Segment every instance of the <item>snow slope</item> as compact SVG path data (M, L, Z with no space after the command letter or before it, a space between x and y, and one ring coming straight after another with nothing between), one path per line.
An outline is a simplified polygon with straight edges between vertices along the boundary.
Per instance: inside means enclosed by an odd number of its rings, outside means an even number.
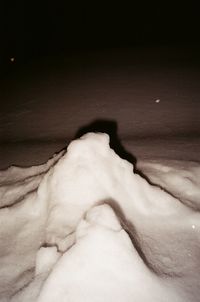
M36 302L53 301L115 301L166 301L197 302L200 294L199 285L199 255L200 247L199 232L200 224L199 207L200 193L199 184L200 166L198 162L171 161L139 161L136 169L141 169L145 178L134 172L132 164L122 159L110 148L108 135L100 133L90 133L70 143L67 150L57 154L44 165L27 168L12 167L0 173L1 188L0 231L0 301L32 301Z

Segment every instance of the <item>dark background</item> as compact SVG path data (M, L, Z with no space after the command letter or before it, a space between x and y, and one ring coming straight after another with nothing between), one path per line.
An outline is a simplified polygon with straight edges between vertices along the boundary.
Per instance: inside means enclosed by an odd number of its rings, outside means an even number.
M133 1L129 2L121 1L117 3L97 1L90 3L83 1L4 1L1 5L1 64L6 62L11 56L17 57L19 61L25 61L49 55L59 55L64 53L77 52L115 48L132 48L152 46L181 46L183 50L189 47L193 48L199 46L199 11L197 5L197 1L184 3L180 1L179 3L166 1L160 1L156 3L151 1Z
M95 1L91 3L83 1L19 1L1 1L0 10L0 166L5 167L11 164L28 165L44 162L56 151L63 147L74 138L77 132L98 120L115 123L119 138L130 153L138 157L161 157L165 158L199 160L200 108L199 102L200 88L200 59L199 10L196 1L184 2L166 1L154 2L150 1L112 2Z

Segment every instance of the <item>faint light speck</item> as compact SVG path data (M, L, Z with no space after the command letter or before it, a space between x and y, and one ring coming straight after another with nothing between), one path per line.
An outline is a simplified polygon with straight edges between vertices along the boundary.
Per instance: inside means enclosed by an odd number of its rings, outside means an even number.
M12 63L16 60L15 59L14 57L11 57L10 60Z
M196 226L193 224L192 227L194 230Z
M156 99L155 102L158 103L160 102L160 99Z

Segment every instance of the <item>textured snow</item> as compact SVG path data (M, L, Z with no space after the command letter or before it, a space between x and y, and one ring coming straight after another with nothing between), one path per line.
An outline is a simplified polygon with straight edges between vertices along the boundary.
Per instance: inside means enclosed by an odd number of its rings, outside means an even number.
M49 301L120 301L163 301L197 302L200 294L199 285L200 217L199 213L200 201L200 165L196 162L174 161L140 161L136 167L142 171L145 178L135 172L132 164L122 159L110 148L108 135L100 133L90 133L70 143L66 152L62 150L44 165L27 168L12 167L0 172L0 226L0 301L40 302Z

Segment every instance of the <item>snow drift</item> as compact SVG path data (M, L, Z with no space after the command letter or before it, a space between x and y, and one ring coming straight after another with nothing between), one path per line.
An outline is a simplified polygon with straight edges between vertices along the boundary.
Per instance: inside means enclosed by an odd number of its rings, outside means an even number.
M199 282L200 273L199 264L200 241L199 236L200 224L199 215L200 201L200 167L198 163L178 161L142 161L138 166L147 177L143 178L138 174L134 173L132 164L122 159L110 148L108 135L99 133L89 133L69 145L67 151L60 152L45 164L40 166L27 168L12 167L0 173L0 207L0 301L41 302L68 301L77 302L81 301L106 302L114 300L118 302L147 301L198 301L200 295Z

